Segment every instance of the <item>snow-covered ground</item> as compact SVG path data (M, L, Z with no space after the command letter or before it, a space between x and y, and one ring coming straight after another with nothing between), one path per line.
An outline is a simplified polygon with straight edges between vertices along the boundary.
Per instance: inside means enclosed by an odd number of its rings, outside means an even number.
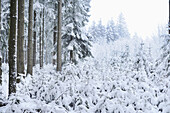
M117 42L118 47L107 44L93 44L92 53L93 51L94 58L90 58L83 62L79 62L77 65L69 64L64 64L62 72L56 72L54 66L50 65L46 65L43 69L39 69L39 66L34 67L34 72L33 76L28 76L19 84L17 84L17 93L7 99L7 89L8 65L3 64L3 85L2 89L3 93L2 98L4 103L8 103L6 106L0 107L0 113L21 113L25 112L42 113L170 113L170 77L165 77L160 75L156 73L156 69L152 68L153 64L151 64L152 62L147 61L147 55L142 57L138 55L135 57L133 52L135 52L135 48L129 50L133 51L131 56L121 55L122 53L126 53L126 49L118 45L119 43ZM126 44L122 44L123 47Z

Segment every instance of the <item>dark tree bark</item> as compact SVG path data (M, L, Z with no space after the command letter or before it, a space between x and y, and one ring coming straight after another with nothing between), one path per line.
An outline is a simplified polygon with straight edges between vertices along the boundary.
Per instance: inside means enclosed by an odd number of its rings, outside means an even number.
M5 49L5 63L8 63L8 55L9 57L8 53L8 49Z
M10 36L8 42L8 50L9 54L8 52L9 57L8 55L9 59L8 57L9 61L9 95L11 95L11 94L16 92L16 80L15 65L15 48L16 32L16 9L17 1L15 0L11 0L10 3Z
M24 69L25 71L24 64L24 0L18 0L18 31L17 46L17 82L20 82L20 74L24 74Z
M170 34L170 0L169 1L169 36Z
M27 62L27 40L24 40L24 63L26 66Z
M5 52L6 51L2 50L2 63L5 63Z
M33 33L32 35L33 21L33 0L29 0L29 17L28 32L28 43L27 52L28 50L27 57L27 74L28 74L32 75L33 63L33 49L32 45L33 47L32 41L32 37Z
M1 57L2 50L1 46L2 46L0 43L0 85L2 85L2 55ZM0 1L0 41L1 39L1 0Z
M41 23L42 13L40 11L40 25L39 38L40 36L39 41L39 57L40 69L42 68L42 58L41 60L42 56L42 42L41 29Z
M46 66L49 62L48 61L48 53L47 50L48 52L47 45L48 44L47 40L48 42L47 37L47 31L46 33L46 39L45 50L46 48L45 54L45 58Z
M34 10L34 37L33 50L33 66L37 65L36 64L36 10Z
M61 56L61 30L62 24L61 26L62 22L62 16L61 18L62 14L62 0L58 0L58 34L57 47L57 71L61 71L61 65L62 61Z
M70 50L70 61L73 62L73 50Z
M56 63L56 59L55 55L56 57L56 52L55 47L57 36L56 38L57 34L57 25L56 20L57 22L56 18L57 20L57 13L56 15L57 9L57 4L55 2L55 14L56 16L54 20L54 28L53 41L54 50L53 51L53 65L57 64Z
M2 85L2 57L0 55L0 85Z
M43 7L43 23L42 27L43 25L42 36L42 59L41 57L42 62L42 66L43 68L44 60L44 37L45 31L44 33L45 29L45 24L44 19L45 13L45 9Z

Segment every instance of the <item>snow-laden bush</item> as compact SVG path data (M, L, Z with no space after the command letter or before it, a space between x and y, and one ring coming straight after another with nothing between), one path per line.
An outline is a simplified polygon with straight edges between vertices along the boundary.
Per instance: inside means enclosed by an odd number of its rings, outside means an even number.
M170 101L170 96L168 95L170 92L170 84L169 82L170 78L160 78L156 74L154 79L146 76L145 70L141 71L130 70L131 68L127 67L126 69L120 62L118 64L108 63L107 68L102 67L102 62L94 61L89 60L88 63L80 63L77 65L69 64L65 64L62 72L56 72L54 67L50 65L46 66L41 70L37 67L34 68L34 76L29 75L24 79L22 79L20 84L17 85L17 93L14 95L9 97L7 101L8 104L4 107L0 108L3 112L13 112L17 113L21 112L31 112L35 113L40 112L47 113L52 112L63 113L67 112L72 113L128 113L168 113ZM118 65L123 66L121 69ZM121 59L114 59L119 61Z
M141 53L136 56L131 55L126 51L124 51L119 54L106 57L101 57L101 59L88 59L84 62L80 62L76 65L68 63L63 65L62 72L56 72L54 66L50 65L46 65L43 69L39 69L39 66L34 67L33 76L29 75L21 79L21 83L17 84L17 93L11 96L7 99L3 98L2 102L7 105L0 107L0 112L5 113L21 113L25 112L40 113L102 113L169 113L170 109L170 77L160 76L156 71L153 62L150 61L147 55ZM3 67L3 78L4 83L7 83L6 75L8 75L8 71ZM6 86L1 88L4 92ZM143 49L143 53L145 52Z

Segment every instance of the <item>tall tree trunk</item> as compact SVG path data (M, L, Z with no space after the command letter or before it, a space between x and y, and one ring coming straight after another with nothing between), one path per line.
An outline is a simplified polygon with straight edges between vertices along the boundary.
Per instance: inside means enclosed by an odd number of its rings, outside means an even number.
M56 41L57 37L56 38L57 32L57 25L56 20L57 22L56 18L57 20L57 13L56 15L57 9L57 3L55 3L55 15L54 24L54 28L53 41L54 50L53 51L53 65L57 64L56 63L56 48L55 50L56 46L54 45L56 45Z
M2 85L2 57L1 55L2 51L2 47L1 49L2 45L1 43L0 45L0 85ZM1 39L1 0L0 1L0 41Z
M16 80L15 65L15 48L16 32L16 10L17 0L11 0L10 3L10 36L8 41L8 45L9 59L8 57L9 61L9 95L11 95L11 94L16 92Z
M28 41L24 40L24 63L26 66L27 62L27 42Z
M61 55L61 30L62 24L61 26L62 22L62 16L61 18L62 14L62 0L58 0L58 34L57 47L57 71L61 71L61 66L62 62Z
M20 74L24 74L24 0L19 0L18 3L18 32L17 47L17 82L20 82Z
M0 87L2 84L2 56L0 56Z
M44 13L45 13L45 9L43 8L43 24L42 37L42 59L41 57L42 62L42 66L43 68L44 60L44 36L45 32L43 31L45 31L44 18L45 14Z
M46 42L45 46L46 44L45 50L46 48L45 54L45 58L46 66L49 62L48 61L48 57L47 46L48 42L47 37L47 31L45 36L46 38Z
M170 34L170 0L169 1L169 36Z
M33 50L33 66L37 65L36 64L36 10L34 10L34 37Z
M32 40L32 35L33 21L33 0L29 0L29 17L28 32L28 43L27 52L28 50L27 57L27 74L28 74L32 75L33 61L33 49L32 45L33 47Z
M39 58L40 68L42 68L42 58L41 60L42 56L42 43L41 30L41 21L42 13L40 11L40 29L39 34L40 32L39 37L40 35L39 42Z

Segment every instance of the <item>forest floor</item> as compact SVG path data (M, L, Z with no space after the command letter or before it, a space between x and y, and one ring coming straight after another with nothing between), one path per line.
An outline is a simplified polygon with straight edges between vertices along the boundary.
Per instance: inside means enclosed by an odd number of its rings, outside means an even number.
M3 98L4 102L9 104L5 105L7 106L0 107L0 113L13 113L11 112L19 113L27 112L58 113L120 113L169 113L170 109L170 78L161 78L156 76L152 77L148 77L141 72L130 71L126 70L121 70L120 68L113 66L107 66L107 69L98 62L94 62L90 61L90 65L82 63L78 65L69 64L65 65L62 73L56 73L54 66L50 65L45 66L41 71L38 66L34 68L34 76L28 76L19 84L17 84L17 93L11 97L7 100ZM3 86L3 91L6 92L7 87L7 79L8 71L3 71Z
M168 77L161 76L160 74L153 70L149 74L146 70L144 65L140 65L137 69L136 61L136 57L132 58L132 57L124 59L125 58L115 56L111 56L107 51L103 54L101 49L101 53L94 55L94 58L90 58L83 62L80 62L76 65L69 63L63 65L62 72L56 72L55 66L51 65L45 65L43 69L39 69L39 65L35 66L33 70L33 76L29 75L25 78L22 78L21 83L17 85L17 93L7 98L8 69L8 65L3 64L3 84L1 88L2 90L2 94L0 94L0 102L5 103L5 106L0 107L0 113L24 113L28 112L35 113L170 113L170 76ZM91 51L96 51L95 49ZM106 55L107 57L103 56Z

